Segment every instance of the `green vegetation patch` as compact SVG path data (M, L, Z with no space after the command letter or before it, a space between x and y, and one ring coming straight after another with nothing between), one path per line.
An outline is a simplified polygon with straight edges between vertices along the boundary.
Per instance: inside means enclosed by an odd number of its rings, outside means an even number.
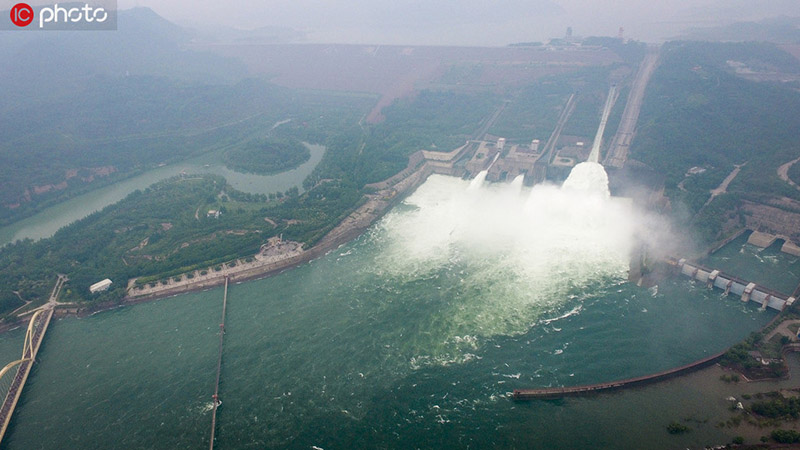
M500 103L496 97L489 93L469 94L443 91L425 90L413 97L400 99L383 109L384 122L364 128L353 123L348 127L343 127L325 141L327 149L322 161L309 178L304 181L304 187L309 188L327 180L335 179L340 181L339 189L355 188L361 190L365 184L381 181L394 175L406 168L411 154L419 150L436 150L448 152L462 145L476 133L482 122L488 118Z
M751 412L763 417L793 420L800 418L800 398L795 397L791 398L784 398L779 394L775 393L770 400L752 402L749 408Z
M300 142L295 140L274 138L268 138L249 141L224 153L224 159L226 166L232 170L267 175L274 174L295 168L310 159L310 150Z
M631 149L631 157L645 163L664 174L667 194L674 202L686 205L689 219L699 212L710 197L710 190L718 186L737 164L747 163L727 188L732 197L717 199L712 211L697 218L702 238L709 242L719 237L728 219L741 222L741 217L723 218L728 213L736 213L741 200L762 201L766 198L777 196L800 198L800 193L777 177L777 167L796 158L797 131L800 127L800 116L789 112L800 110L800 94L781 85L748 81L735 74L728 61L741 61L750 65L765 64L789 70L800 70L800 63L774 45L749 43L729 44L674 42L662 47L660 62L648 86L638 125L638 132ZM694 167L698 168L693 175L687 173Z
M679 422L673 421L667 427L667 431L671 434L683 434L691 431L691 428Z
M37 241L25 240L0 248L0 314L9 312L28 299L39 301L46 299L58 273L68 275L69 292L61 296L64 301L114 301L124 297L129 278L138 277L139 285L183 279L183 274L197 270L220 270L220 264L254 255L269 237L281 235L286 239L311 245L342 219L362 197L360 192L335 180L321 185L300 195L297 189L290 190L278 200L270 200L264 195L247 196L228 185L222 177L205 175L172 178L131 194L121 201L59 230L54 237ZM89 294L89 285L108 277L114 285L105 293ZM267 224L265 217L270 218L276 225Z
M353 125L373 104L375 99L359 95L291 90L258 80L245 80L232 84L209 84L185 83L161 77L145 76L81 78L78 88L53 97L34 98L17 105L0 98L0 161L0 225L9 224L70 198L164 163L174 162L215 150L232 148L268 134L297 141L321 143L348 123ZM302 149L302 159L286 161L287 165L273 168L255 159L257 170L279 171L298 165L309 158L307 149Z
M800 433L796 431L792 430L787 430L780 429L772 431L771 436L776 442L781 443L800 443Z

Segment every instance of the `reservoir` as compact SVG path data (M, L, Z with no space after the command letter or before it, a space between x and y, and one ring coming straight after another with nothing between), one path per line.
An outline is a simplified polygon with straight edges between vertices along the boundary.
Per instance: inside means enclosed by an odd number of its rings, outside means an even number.
M547 217L522 223L516 212L504 217L509 223L488 229L479 217L517 203L520 193L501 186L468 193L468 181L435 175L357 239L312 262L270 278L230 286L218 416L217 448L534 448L673 448L729 441L728 431L713 426L727 406L714 390L675 380L641 389L577 399L515 403L508 397L512 389L586 384L638 376L678 366L721 351L766 324L775 314L677 277L646 290L626 282L627 261L612 251L619 245L603 233L602 215L592 216L586 203L573 210L558 209L564 201L536 204L569 224L588 213L586 225L554 227ZM205 448L208 444L223 289L214 289L100 313L83 319L68 318L52 323L4 443L8 449L113 448ZM695 431L675 438L666 433L666 424L684 418L686 408L700 413ZM0 335L0 356L10 361L18 356L24 329ZM538 197L562 199L556 191L534 191Z
M321 160L325 152L325 147L320 145L306 144L311 154L309 160L292 170L268 176L236 172L227 168L222 161L222 151L214 151L182 162L156 168L124 180L89 192L53 206L23 220L0 229L0 245L26 238L38 239L52 236L58 229L120 200L135 190L141 190L161 180L184 173L192 174L207 173L223 176L236 189L245 192L263 194L285 191L296 186L302 191L302 182L314 169Z

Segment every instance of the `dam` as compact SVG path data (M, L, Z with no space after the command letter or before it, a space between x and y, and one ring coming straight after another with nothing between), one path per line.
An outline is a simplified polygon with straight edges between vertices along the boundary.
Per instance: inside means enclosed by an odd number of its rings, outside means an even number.
M563 448L581 439L614 439L632 425L643 432L633 447L651 448L674 412L665 408L649 411L644 422L620 412L608 413L609 403L588 401L557 416L545 401L522 408L506 399L525 386L589 385L607 380L634 379L714 355L764 325L772 317L740 302L718 302L708 289L687 289L685 281L668 280L654 292L625 281L632 234L629 205L607 197L595 184L572 181L565 186L539 185L526 189L519 183L483 183L470 190L471 180L434 174L432 166L446 163L420 158L410 177L379 187L386 192L405 193L405 184L420 177L419 184L361 236L291 270L269 278L230 286L236 301L228 304L222 379L226 403L218 412L215 440L219 448L240 448L248 444L274 448L435 447L458 445ZM208 445L208 426L214 411L212 377L218 363L219 299L225 295L222 287L77 319L63 318L50 332L33 385L29 385L6 448L109 448L113 447L192 448ZM554 432L534 436L517 432L521 420L535 424L549 420L553 430L570 428L569 438ZM579 419L602 413L619 425L608 427ZM603 181L602 168L590 162L584 181ZM700 441L717 436L714 428L695 434ZM674 398L673 393L658 393L660 399ZM635 398L624 404L637 407Z
M684 259L667 258L666 262L675 268L676 272L704 284L708 287L722 290L726 296L732 294L740 297L742 302L753 301L760 305L761 309L770 308L781 312L787 307L791 306L795 301L795 297L773 290L725 273L719 270L706 268L696 263L688 262Z
M718 353L769 322L773 314L738 301L718 301L718 293L676 277L665 281L656 292L626 282L626 258L601 259L609 249L588 247L590 262L581 257L575 238L561 239L559 227L541 239L547 250L514 252L510 246L491 253L468 239L486 232L479 210L444 223L454 207L479 196L483 206L508 200L510 185L491 184L468 194L468 180L435 175L360 237L304 265L270 278L229 286L222 384L224 403L218 412L215 448L283 448L456 447L465 443L486 449L504 442L515 448L572 448L576 442L612 442L632 427L642 431L630 448L658 448L665 426L680 413L669 407L676 397L685 405L699 402L693 391L675 393L656 384L651 391L583 399L563 407L545 401L522 405L507 400L515 388L586 385L656 373ZM220 306L223 286L81 318L65 318L52 323L35 372L4 444L8 450L34 448L208 448L219 340ZM708 427L691 433L700 445L720 439L714 414ZM511 219L502 234L518 229L533 247L541 246ZM3 335L3 340L23 338L24 329ZM406 239L424 229L425 243ZM11 357L19 357L19 345L9 345ZM605 422L587 421L583 417L605 417Z
M605 402L587 402L556 415L549 404L522 408L506 400L514 389L526 385L551 386L640 376L713 354L766 323L768 316L736 302L714 302L706 289L692 291L671 280L653 292L624 281L631 234L628 207L594 188L603 184L602 168L590 163L584 180L573 180L562 188L547 185L526 189L519 183L479 183L434 173L458 172L464 154L459 149L443 159L417 154L405 176L376 187L375 197L395 199L395 206L357 238L320 254L315 259L274 277L231 286L236 298L227 309L223 379L226 398L217 423L219 448L357 448L361 447L432 448L457 446L567 448L578 442L610 442L633 427L640 431L631 448L654 448L672 411L661 408L633 417ZM215 404L209 400L209 370L219 370L217 347L220 288L77 319L62 319L44 351L39 371L8 442L8 448L106 448L110 447L197 448L204 442ZM482 161L487 172L502 162L493 155ZM700 440L716 438L713 430L695 432ZM580 419L587 416L608 418L604 424ZM714 330L720 319L731 326ZM675 398L669 392L657 394L663 399ZM567 437L553 430L570 430ZM635 399L625 406L639 408Z

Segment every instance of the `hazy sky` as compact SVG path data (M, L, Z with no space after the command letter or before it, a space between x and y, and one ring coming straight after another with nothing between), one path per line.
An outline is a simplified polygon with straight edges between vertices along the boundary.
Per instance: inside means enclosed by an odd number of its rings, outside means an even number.
M504 45L512 42L535 41L563 35L567 26L572 26L576 35L616 35L619 27L624 27L626 36L641 40L654 41L676 35L682 29L692 26L717 25L739 20L756 20L777 15L800 16L800 0L566 0L262 0L119 0L119 7L148 6L166 18L183 25L218 25L248 29L266 26L284 26L307 32L309 41L342 43Z

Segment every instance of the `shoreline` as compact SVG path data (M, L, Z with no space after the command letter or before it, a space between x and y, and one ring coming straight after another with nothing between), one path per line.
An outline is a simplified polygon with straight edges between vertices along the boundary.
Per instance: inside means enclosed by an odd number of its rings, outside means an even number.
M216 271L209 267L207 275L196 276L200 270L182 274L180 284L160 285L154 286L155 292L131 296L136 278L129 279L126 296L119 301L85 305L56 305L55 314L57 318L68 317L85 317L104 311L148 302L189 293L202 291L224 285L226 279L238 283L270 277L312 261L359 237L366 230L411 192L422 184L434 173L457 176L458 169L453 167L453 161L460 158L467 145L447 154L449 161L427 158L422 150L410 156L407 168L384 181L365 186L377 190L371 194L365 194L365 201L355 208L308 250L302 250L296 242L271 242L267 250L286 245L291 249L266 256L264 249L254 256L255 261L244 262L237 258L233 267L223 265L223 269ZM620 380L596 384L545 389L514 389L513 398L518 401L528 401L540 398L556 398L621 389L683 377L694 371L713 365L727 352L729 348L718 354L666 371L626 380ZM0 324L0 333L12 330L27 323L24 317L13 322ZM776 316L761 329L769 327L780 315ZM195 274L191 279L186 276L190 273Z
M136 279L129 280L128 294L118 302L109 302L79 306L71 305L56 306L55 314L57 318L68 317L84 317L104 311L154 301L165 298L205 290L223 285L226 277L236 283L270 277L312 261L357 238L401 200L425 181L433 173L451 174L443 167L431 165L426 161L420 164L418 160L414 168L410 162L406 170L383 182L383 188L373 194L366 194L366 201L352 211L311 248L271 262L257 264L251 263L238 263L233 267L229 267L217 272L211 272L206 278L194 281L190 281L178 286L167 286L151 294L131 295L131 282ZM25 318L6 324L0 324L0 333L8 331L25 323Z
M627 390L631 388L659 383L677 378L681 378L709 367L715 366L724 367L719 364L719 360L733 347L731 346L714 355L696 360L681 366L674 367L663 371L628 379L572 386L564 386L552 388L524 388L514 389L512 395L513 400L522 402L582 396L619 390ZM781 316L780 312L758 331L762 331L773 325ZM800 346L788 348L789 352L800 352ZM746 381L750 382L770 381L775 379L758 379ZM784 356L787 351L785 346L783 350ZM743 376L741 372L735 371Z

